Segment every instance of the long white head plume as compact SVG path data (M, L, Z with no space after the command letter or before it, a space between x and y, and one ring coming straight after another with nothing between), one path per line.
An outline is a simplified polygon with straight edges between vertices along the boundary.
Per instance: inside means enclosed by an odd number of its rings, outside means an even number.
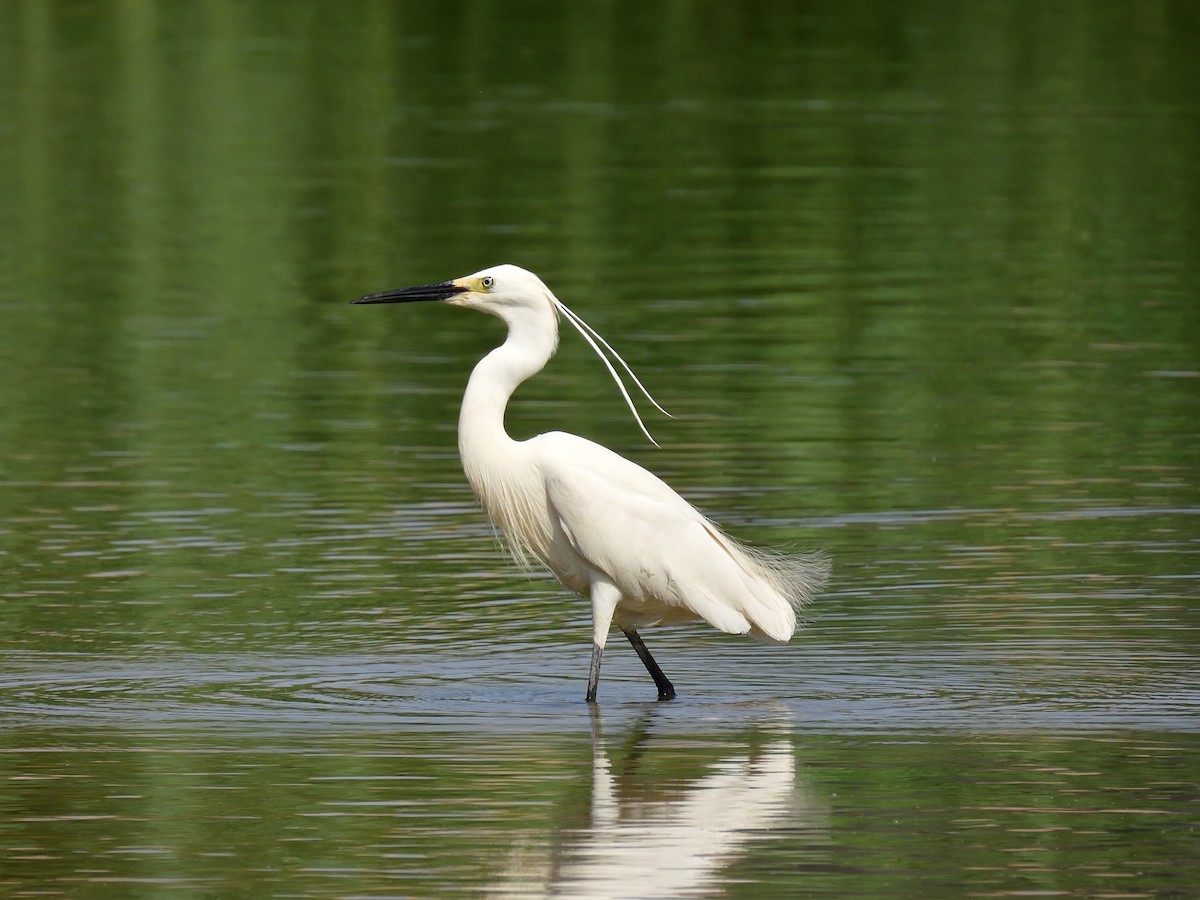
M636 408L623 381L603 350L610 352L645 396L658 410L669 417L673 417L656 401L622 357L596 330L559 300L551 295L555 306L582 336L602 361L617 385L640 430L655 447L660 446L647 429Z

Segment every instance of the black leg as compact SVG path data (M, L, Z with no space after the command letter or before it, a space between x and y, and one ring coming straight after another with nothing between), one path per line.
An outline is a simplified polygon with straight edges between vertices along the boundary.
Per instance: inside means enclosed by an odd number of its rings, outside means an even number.
M631 644L656 684L659 693L658 700L672 700L676 695L674 687L653 658L640 636L634 629L621 629Z
M595 703L598 685L602 653L602 649L598 644L593 644L593 648L586 699L587 703Z

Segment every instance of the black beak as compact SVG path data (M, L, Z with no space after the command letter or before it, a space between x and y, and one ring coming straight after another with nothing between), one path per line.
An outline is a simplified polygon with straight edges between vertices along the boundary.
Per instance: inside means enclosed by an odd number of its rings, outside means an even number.
M428 301L443 301L460 294L466 293L467 289L453 281L401 289L395 289L364 296L352 301L355 304L371 304Z

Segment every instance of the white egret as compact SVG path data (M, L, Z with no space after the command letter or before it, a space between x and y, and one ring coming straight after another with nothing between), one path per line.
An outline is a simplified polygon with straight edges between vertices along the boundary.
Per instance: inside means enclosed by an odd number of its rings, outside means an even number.
M646 396L661 410L621 357L596 331L558 300L537 276L514 265L500 265L451 281L372 294L353 301L358 304L438 301L495 315L508 325L507 340L475 365L463 397L458 428L460 459L471 487L520 564L539 558L566 588L591 598L593 648L586 699L595 703L602 654L612 622L621 628L656 684L660 700L675 697L675 690L636 631L642 626L702 619L726 633L747 634L767 642L788 642L796 629L796 612L826 580L829 562L821 555L783 555L736 543L654 474L602 446L572 434L554 431L516 442L504 428L505 408L516 387L545 367L557 348L559 313L578 330L604 362L643 432L653 442L605 350L612 354Z

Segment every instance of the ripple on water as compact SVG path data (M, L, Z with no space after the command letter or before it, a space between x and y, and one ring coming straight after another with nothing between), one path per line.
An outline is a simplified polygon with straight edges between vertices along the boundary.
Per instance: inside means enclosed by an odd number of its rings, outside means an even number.
M691 633L655 642L655 652L681 691L678 701L655 705L651 683L628 648L613 640L607 655L600 702L604 708L632 709L654 704L665 720L702 715L738 716L737 709L767 706L783 710L807 730L848 733L922 730L987 733L1042 730L1101 731L1116 729L1200 731L1200 699L1187 655L1141 650L1116 656L1088 644L990 645L981 654L960 646L931 645L915 650L883 644L822 645L804 637L790 647L763 648L722 637ZM568 643L541 642L511 647L443 647L432 651L403 647L375 652L298 654L161 652L99 658L86 654L10 653L0 677L0 708L10 722L230 729L374 728L445 722L491 728L519 717L534 731L579 716L588 655L583 641Z

